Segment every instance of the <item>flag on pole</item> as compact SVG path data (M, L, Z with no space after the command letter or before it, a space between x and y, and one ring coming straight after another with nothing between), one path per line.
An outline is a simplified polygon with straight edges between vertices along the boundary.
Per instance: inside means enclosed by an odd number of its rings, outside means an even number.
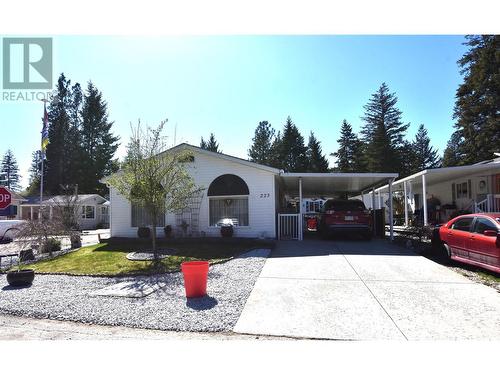
M46 104L44 101L44 109L43 126L41 134L42 134L41 143L41 148L43 153L45 153L48 143L49 145L48 125L48 114L46 108Z

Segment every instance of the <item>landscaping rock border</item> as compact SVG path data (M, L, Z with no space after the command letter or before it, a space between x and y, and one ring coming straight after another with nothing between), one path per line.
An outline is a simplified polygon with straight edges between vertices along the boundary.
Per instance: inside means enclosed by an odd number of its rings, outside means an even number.
M236 323L270 252L267 248L247 252L229 261L211 266L209 271L208 296L186 300L182 274L178 272L148 277L146 276L113 278L51 275L37 275L32 286L28 288L8 288L4 275L0 276L0 312L16 315L99 324L180 331L213 332L231 331ZM166 287L142 298L133 298L90 296L92 292L118 282L144 279L152 277L158 279L165 283Z

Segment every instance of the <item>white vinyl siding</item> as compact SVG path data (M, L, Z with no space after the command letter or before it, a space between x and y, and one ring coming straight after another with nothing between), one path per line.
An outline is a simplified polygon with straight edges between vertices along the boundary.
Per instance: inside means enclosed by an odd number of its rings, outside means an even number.
M210 226L209 201L206 191L214 179L225 174L234 174L243 179L248 186L250 193L247 197L248 203L248 225L234 227L234 237L257 237L264 236L270 238L275 238L276 205L275 198L275 173L245 165L234 161L225 160L219 157L196 152L194 162L186 163L186 167L194 179L196 184L206 189L203 194L199 214L199 230L202 235L220 237L220 227ZM131 227L132 219L131 204L112 187L110 191L111 211L111 236L122 237L137 237L137 228ZM179 229L176 222L175 214L167 213L165 223L172 226L174 233Z

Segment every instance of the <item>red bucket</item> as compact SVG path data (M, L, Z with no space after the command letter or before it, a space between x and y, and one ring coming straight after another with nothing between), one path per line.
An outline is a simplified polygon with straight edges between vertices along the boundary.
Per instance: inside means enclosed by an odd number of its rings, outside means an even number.
M208 273L209 267L209 261L190 261L181 263L181 268L184 278L185 289L187 298L202 297L206 295Z

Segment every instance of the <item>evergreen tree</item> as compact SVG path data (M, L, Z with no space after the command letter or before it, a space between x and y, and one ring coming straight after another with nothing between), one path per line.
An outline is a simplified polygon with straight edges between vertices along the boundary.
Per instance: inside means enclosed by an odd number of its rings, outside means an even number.
M457 121L455 125L457 130L463 138L460 147L460 153L464 155L458 164L470 164L492 158L494 152L499 152L500 148L500 45L500 35L483 35L479 36L467 36L466 44L469 48L466 54L458 61L464 81L457 90L454 117Z
M335 171L340 172L361 172L365 171L363 163L362 143L352 129L352 126L344 119L341 126L340 137L337 141L339 145L338 150L330 155L333 156L337 159L336 164Z
M41 171L41 161L42 154L40 150L32 151L32 160L31 165L29 170L30 174L29 180L29 184L25 192L28 196L38 194L40 189Z
M203 149L214 152L222 153L222 150L219 149L219 145L217 141L216 142L215 137L213 133L211 133L208 141L205 141L202 136L200 146Z
M401 168L399 173L399 177L402 178L410 175L421 170L417 165L417 156L412 142L405 140L401 148L401 153L405 156L401 160Z
M80 192L87 193L97 193L104 195L106 191L105 186L99 182L104 176L111 174L116 168L113 157L118 147L118 143L119 137L114 136L111 132L113 122L108 122L108 116L107 103L102 97L102 93L89 81L83 100L83 106L81 112L81 129L80 133L81 141L81 151L82 155L81 164L83 168L82 174L78 184Z
M282 140L281 133L282 132L278 131L271 145L270 150L269 162L269 166L279 169L282 169L282 163L280 158L281 156L281 148Z
M441 160L438 154L438 151L433 148L430 144L430 139L428 135L427 129L421 124L415 136L415 138L411 145L412 152L409 159L411 159L411 169L409 172L409 174L415 173L427 169L436 168L440 166Z
M460 132L455 131L451 136L444 151L442 163L442 167L447 167L456 166L460 165L464 155L461 154L462 145L461 147L462 139Z
M19 190L20 186L19 184L20 182L19 168L18 167L17 162L11 150L9 148L4 155L1 165L0 173L1 173L0 183L10 189L15 191Z
M79 85L71 86L71 82L61 73L56 86L56 92L48 108L49 128L49 143L46 150L46 177L44 185L44 190L51 194L57 194L61 192L61 185L72 185L80 181L82 169L80 162L82 154L81 147L80 134L78 130L78 124L73 123L74 118L75 106L79 102L72 97L75 91L78 96Z
M276 144L276 153L278 168L282 169L287 172L306 172L308 163L306 154L307 148L304 143L304 139L298 129L289 116L288 117L283 130L283 134L280 139L279 143Z
M395 172L404 173L402 167L404 139L404 135L410 124L403 124L401 119L402 113L396 106L398 100L395 93L390 93L387 85L384 82L377 91L372 96L368 103L364 106L365 112L363 118L364 124L361 132L365 146L365 160L368 172Z
M261 121L255 130L255 134L252 140L252 145L248 152L249 159L250 161L265 165L270 165L272 157L271 153L271 149L275 132L271 125L268 121Z
M306 154L307 160L307 172L323 173L328 171L329 168L328 161L322 151L320 143L315 137L313 132L311 132L309 138Z

